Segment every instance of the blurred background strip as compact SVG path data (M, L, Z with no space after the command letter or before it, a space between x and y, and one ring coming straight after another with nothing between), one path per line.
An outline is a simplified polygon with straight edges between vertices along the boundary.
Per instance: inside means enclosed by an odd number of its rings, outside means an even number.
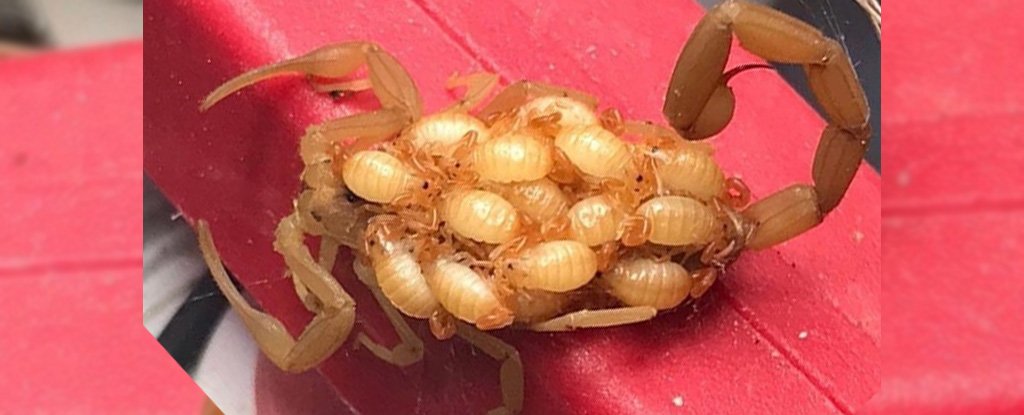
M141 190L142 44L137 40L141 35L141 0L41 1L4 0L0 2L0 60L0 72L0 209L0 315L0 413L198 414L204 395L141 325L140 280L142 257L139 235L142 231ZM53 48L77 50L55 52Z
M142 44L137 41L68 52L47 53L0 63L0 131L4 131L0 145L0 227L4 237L0 239L0 334L0 392L0 413L189 413L200 408L202 394L141 325L141 246L142 218L139 203L142 197L141 158Z
M888 3L888 22L899 22L884 29L883 90L886 114L882 127L886 136L883 216L884 256L883 392L872 401L867 414L1024 414L1024 217L1024 86L1019 53L1024 47L1024 9L1018 1L959 3L913 0Z

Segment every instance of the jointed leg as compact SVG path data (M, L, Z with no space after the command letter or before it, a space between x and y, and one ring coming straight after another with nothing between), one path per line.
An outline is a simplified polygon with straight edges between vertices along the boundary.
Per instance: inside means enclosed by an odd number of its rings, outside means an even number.
M402 343L390 349L374 341L363 333L358 333L356 339L359 345L363 346L380 359L397 366L404 367L420 361L423 357L424 347L422 340L417 336L399 312L382 293L377 283L373 270L357 259L353 265L353 269L360 280L369 288L394 328Z
M499 77L495 74L487 72L476 72L464 76L454 75L449 79L446 85L447 89L452 90L464 86L466 90L462 99L442 111L470 111L475 108L485 99L489 96L498 85Z
M336 260L340 244L332 238L324 235L321 239L318 261L322 268L329 271L333 270ZM322 310L322 306L317 299L301 281L290 274L288 274L292 279L297 295L309 311L313 313L317 313Z
M402 111L390 109L382 109L371 112L356 114L327 121L310 127L300 143L300 155L306 165L327 161L331 159L335 145L341 145L345 151L351 153L368 148L388 138L398 134L408 123L407 116ZM356 138L355 142L348 145L345 139Z
M494 114L510 111L526 102L539 97L554 95L570 97L587 105L592 108L596 107L597 99L583 92L559 86L529 81L519 81L507 87L501 92L486 106L481 111L479 116L484 119Z
M232 283L219 257L207 224L200 220L197 224L200 248L217 284L254 338L257 344L270 360L285 371L300 372L316 366L335 351L346 339L355 321L355 303L327 272L317 272L318 267L310 257L307 264L300 253L290 252L293 257L289 264L292 271L315 296L323 306L321 310L306 327L297 339L291 336L279 320L251 306ZM314 281L325 277L326 281ZM295 218L291 216L284 221ZM304 256L309 257L308 250Z
M650 320L658 313L654 307L638 306L596 310L583 310L556 317L550 320L532 325L530 329L534 331L544 332L569 331L581 328L593 328L608 327L632 324Z
M495 337L485 333L459 321L457 325L457 335L493 358L502 362L500 373L500 378L503 400L503 405L489 412L490 415L519 413L522 409L524 397L524 379L522 362L518 352L514 347Z

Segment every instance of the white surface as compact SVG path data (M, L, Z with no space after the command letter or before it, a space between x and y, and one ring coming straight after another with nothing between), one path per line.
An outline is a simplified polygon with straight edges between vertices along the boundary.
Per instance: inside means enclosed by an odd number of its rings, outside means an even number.
M182 219L173 219L175 211L147 179L144 185L144 221L143 324L156 338L184 302L199 300L186 298L197 280L204 276L206 268L199 255L193 232ZM24 1L38 17L55 45L62 48L141 38L143 28L143 0L28 0ZM254 415L254 369L258 350L237 316L229 310L213 333L205 351L194 370L193 378L227 415Z
M175 211L148 179L144 183L144 223L143 324L156 338L185 301L202 301L188 296L197 279L206 276L206 267L199 255L195 237L190 227L182 219L174 219ZM235 313L229 310L213 333L205 351L193 372L193 379L227 415L254 415L254 372L258 349Z
M255 414L254 395L255 368L258 350L236 313L228 312L211 338L206 351L195 371L194 380L226 414L239 415Z
M29 0L25 2L38 13L42 22L55 44L61 47L69 47L108 42L118 40L138 38L142 36L143 23L142 16L143 4L142 0Z

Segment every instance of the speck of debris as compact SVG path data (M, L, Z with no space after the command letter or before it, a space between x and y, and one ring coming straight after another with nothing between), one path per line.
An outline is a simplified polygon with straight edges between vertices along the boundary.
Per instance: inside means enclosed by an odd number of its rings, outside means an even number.
M859 243L863 240L865 235L862 232L855 230L852 235L854 241L858 243Z
M677 396L672 399L672 403L677 407L682 407L684 403L683 397L681 396Z
M808 336L809 335L807 331L802 331L798 334L798 338L802 340L806 339Z
M174 213L170 216L170 220L172 221L175 221L179 219L183 216L183 213L179 211Z

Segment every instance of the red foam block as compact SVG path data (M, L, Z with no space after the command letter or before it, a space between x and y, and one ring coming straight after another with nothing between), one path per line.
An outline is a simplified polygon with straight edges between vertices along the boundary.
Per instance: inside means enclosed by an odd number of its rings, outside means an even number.
M507 80L523 78L545 80L588 90L632 117L658 119L663 95L678 51L703 11L695 4L661 1L634 8L598 3L579 5L534 1L500 2L486 6L413 1L286 3L219 0L203 2L172 1L146 4L146 91L145 170L190 219L208 219L225 260L261 305L297 332L309 317L282 276L283 262L271 249L272 231L299 189L297 142L307 124L364 109L317 95L299 78L271 80L232 97L203 115L196 110L200 99L220 83L241 71L305 52L326 43L358 39L374 40L397 56L418 83L429 110L453 99L441 89L449 74L482 68L498 72ZM511 332L499 334L519 348L527 368L527 411L531 413L851 413L878 388L880 260L880 178L866 167L859 173L844 204L819 228L777 249L747 255L695 309L680 310L638 326L560 334ZM364 413L421 413L482 412L498 402L497 365L460 342L429 341L426 361L403 371L381 363L364 351L343 348L319 369L346 402ZM737 78L733 84L739 101L735 120L717 142L723 166L743 176L760 197L794 181L809 181L810 160L823 123L775 73L763 72ZM375 336L394 339L375 306L344 267L337 268L340 281L358 295L361 327ZM734 65L754 59L738 49L733 56Z
M0 338L0 413L198 413L203 394L143 327L141 302L142 164L141 152L142 44L137 42L75 52L49 54L0 62L0 211Z
M969 7L938 7L931 1L891 2L886 13L901 24L885 27L883 55L885 116L883 120L885 180L884 227L886 283L883 301L886 312L883 391L868 404L867 414L1024 414L1024 289L1021 236L1024 228L1019 212L1024 203L1024 152L1021 147L1024 95L1017 52L1024 49L1024 26L992 23L1024 19L1024 11L1016 4L998 2ZM954 30L933 30L940 25Z

